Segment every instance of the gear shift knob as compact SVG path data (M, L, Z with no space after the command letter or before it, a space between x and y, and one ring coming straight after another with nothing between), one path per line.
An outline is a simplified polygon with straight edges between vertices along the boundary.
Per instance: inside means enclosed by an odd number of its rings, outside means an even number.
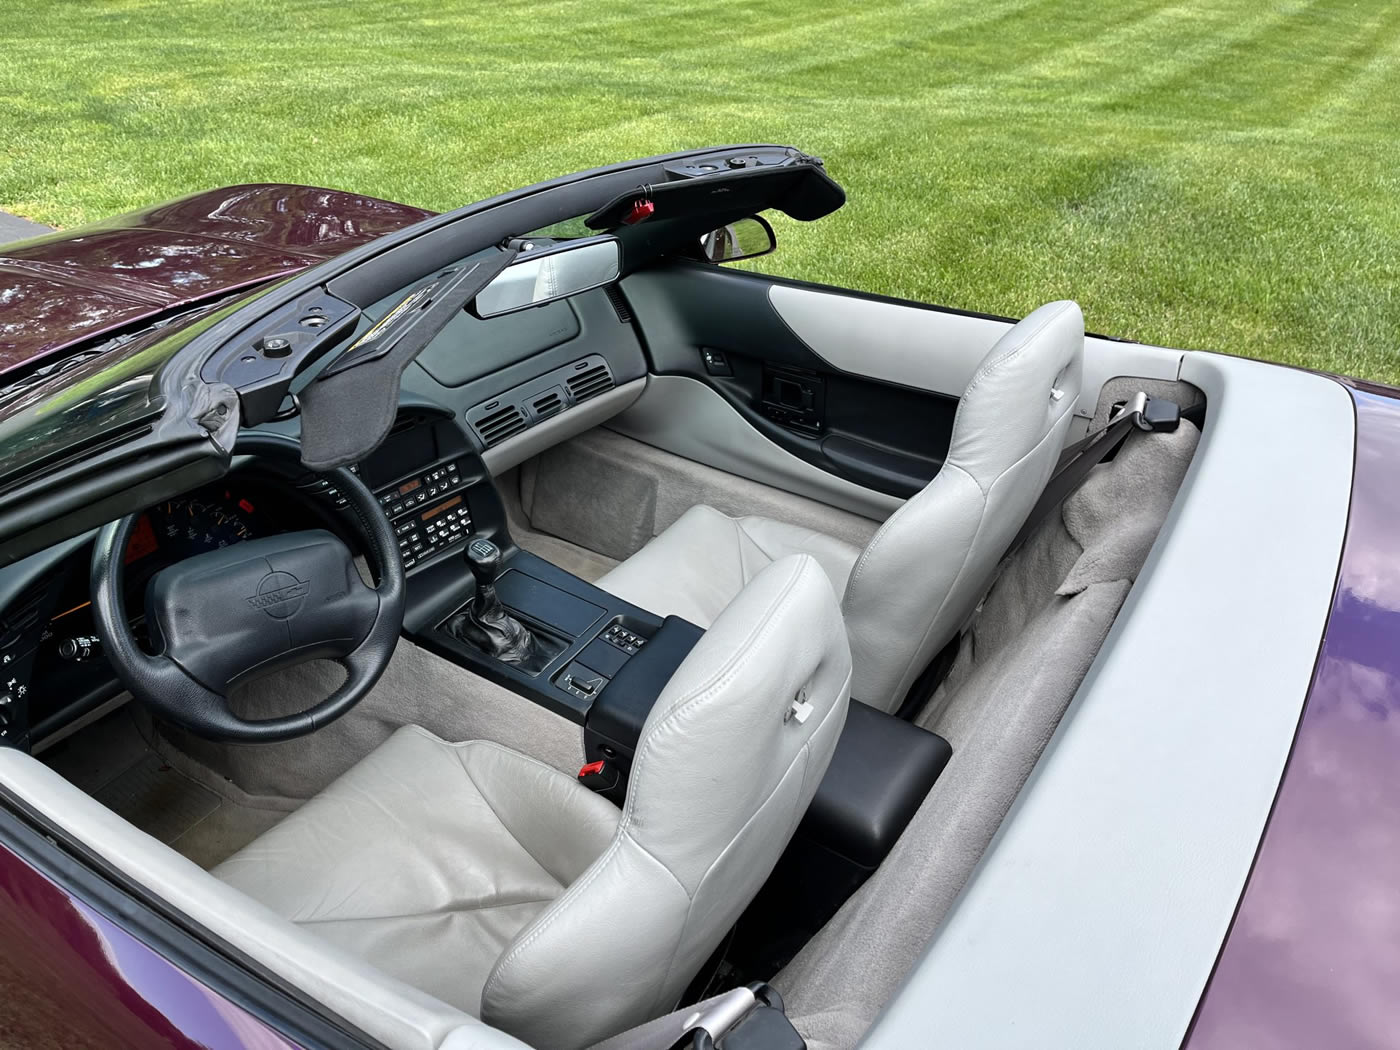
M483 537L472 538L466 547L465 556L470 570L479 588L493 586L498 576L501 564L501 551L495 543Z
M536 652L535 638L530 630L513 616L502 603L495 587L501 569L502 553L496 544L482 535L469 538L465 552L465 559L476 584L473 599L450 622L448 630L490 656L507 663L519 664L528 662Z

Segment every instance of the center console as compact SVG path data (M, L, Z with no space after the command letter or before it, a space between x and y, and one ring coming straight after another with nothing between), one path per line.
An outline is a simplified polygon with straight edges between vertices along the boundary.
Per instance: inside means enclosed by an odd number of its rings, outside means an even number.
M404 630L417 643L588 728L595 717L606 729L589 751L609 760L625 758L627 732L636 733L656 696L703 631L679 619L665 620L630 604L516 546L509 533L504 506L486 467L461 427L449 415L427 410L405 413L384 443L357 468L394 526L409 581ZM485 583L508 615L526 628L534 641L526 658L509 661L496 658L464 621ZM484 540L499 553L489 570L469 558L468 538ZM339 502L339 494L329 488L320 495Z

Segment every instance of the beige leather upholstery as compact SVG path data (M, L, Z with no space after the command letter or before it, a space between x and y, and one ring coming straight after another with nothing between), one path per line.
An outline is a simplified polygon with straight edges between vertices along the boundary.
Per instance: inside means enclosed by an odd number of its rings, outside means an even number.
M835 749L849 698L851 662L839 611L826 574L812 557L784 558L760 572L715 621L666 686L643 727L622 812L556 770L485 741L450 745L413 726L401 730L307 805L214 871L282 915L398 977L540 1048L581 1048L672 1009L687 984L765 880L805 811ZM798 700L811 706L792 718Z
M597 582L599 586L659 615L678 614L704 627L751 575L753 565L780 552L805 551L817 557L840 595L854 660L853 696L885 711L895 710L922 669L959 629L982 595L997 564L1040 495L1064 445L1082 384L1083 320L1077 304L1063 300L1039 308L1007 332L986 355L961 397L946 461L937 476L888 519L861 553L832 538L762 518L731 519L709 508L695 507L644 548Z
M480 989L503 948L608 846L620 817L616 807L552 768L492 742L446 743L417 726L406 726L299 810L213 870L213 874L332 943L370 961L388 973L473 1015L480 1015Z

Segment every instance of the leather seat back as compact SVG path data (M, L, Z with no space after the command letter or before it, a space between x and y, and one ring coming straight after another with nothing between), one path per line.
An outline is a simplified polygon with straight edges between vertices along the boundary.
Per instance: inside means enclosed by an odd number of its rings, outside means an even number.
M618 832L600 858L509 944L484 985L481 1018L539 1047L580 1048L673 1009L681 993L769 875L793 833L826 770L846 717L852 662L839 610L828 578L810 555L779 559L758 574L717 619L665 687L642 730Z
M855 661L854 697L885 710L895 710L920 672L962 626L989 584L991 575L1043 491L1062 450L1081 388L1084 335L1082 312L1073 301L1060 301L1041 306L1007 332L986 355L962 396L955 419L948 456L938 475L885 522L868 544L853 569L842 605Z

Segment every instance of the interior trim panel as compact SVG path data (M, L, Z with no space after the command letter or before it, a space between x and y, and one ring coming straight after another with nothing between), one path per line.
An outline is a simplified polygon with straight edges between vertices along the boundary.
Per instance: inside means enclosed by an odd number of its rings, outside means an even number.
M482 458L494 478L549 448L604 422L633 405L642 395L647 384L646 379L636 379L574 406L500 442L482 453Z
M882 522L905 501L897 497L859 486L798 458L762 435L721 396L700 381L680 376L651 376L641 397L628 409L605 424L610 429L663 450Z
M768 297L774 311L802 342L831 366L854 375L957 397L963 392L986 352L1010 326L992 319L958 314L931 313L926 309L775 283L769 285Z

